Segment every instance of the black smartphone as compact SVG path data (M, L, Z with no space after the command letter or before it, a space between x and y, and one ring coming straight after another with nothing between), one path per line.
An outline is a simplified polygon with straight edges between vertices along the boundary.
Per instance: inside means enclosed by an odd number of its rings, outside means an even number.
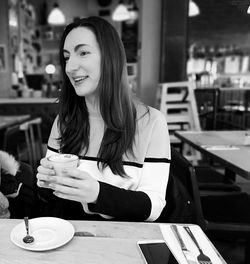
M168 247L164 240L141 240L143 241L138 241L137 244L144 259L145 263L150 264L178 264L178 263Z

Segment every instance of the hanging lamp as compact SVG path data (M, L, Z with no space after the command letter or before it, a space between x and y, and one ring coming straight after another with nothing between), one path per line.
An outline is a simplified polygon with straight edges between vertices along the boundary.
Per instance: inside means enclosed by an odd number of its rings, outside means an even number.
M130 21L134 22L135 21L138 19L139 11L139 10L135 1L136 0L133 0L132 3L128 9L130 16Z
M250 14L250 4L247 10L247 13Z
M55 3L53 6L52 10L51 11L48 16L48 23L51 25L64 25L66 20L65 21L65 17L63 13L59 7L58 3Z
M115 21L125 21L130 19L130 14L127 7L126 6L123 2L123 0L120 0L119 4L118 5L115 9L112 14L112 19Z
M191 17L196 16L200 14L200 11L198 5L192 0L190 0L189 3L189 17Z

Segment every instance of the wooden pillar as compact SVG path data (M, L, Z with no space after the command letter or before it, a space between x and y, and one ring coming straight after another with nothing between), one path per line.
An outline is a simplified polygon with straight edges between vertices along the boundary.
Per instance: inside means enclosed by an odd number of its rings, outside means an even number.
M162 29L161 50L160 73L160 82L174 82L186 80L186 70L187 48L187 34L188 12L188 8L189 0L162 0Z
M162 0L141 0L140 12L139 31L139 40L138 63L139 64L138 71L138 87L137 94L141 99L145 103L154 107L156 94L157 85L159 82L160 58L161 22L161 8Z
M11 72L9 56L10 56L9 43L9 31L8 4L8 0L1 0L0 15L0 33L1 31L0 38L0 61L1 59L0 66L0 98L9 97L9 95L11 87Z

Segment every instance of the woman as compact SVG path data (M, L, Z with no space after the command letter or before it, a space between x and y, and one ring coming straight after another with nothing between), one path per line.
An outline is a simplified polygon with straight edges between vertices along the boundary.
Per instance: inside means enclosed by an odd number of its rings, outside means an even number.
M97 17L82 18L67 26L63 34L60 47L60 61L62 69L64 83L59 98L59 114L54 122L48 144L47 157L58 152L77 154L80 159L80 164L77 169L63 172L67 175L63 177L55 175L53 168L46 158L42 159L37 173L38 186L52 189L54 194L62 209L58 214L62 217L72 219L109 219L139 221L153 221L157 219L165 205L165 193L168 180L170 156L170 147L168 131L165 117L157 110L146 106L133 99L128 83L126 68L126 60L123 45L115 29L104 19Z

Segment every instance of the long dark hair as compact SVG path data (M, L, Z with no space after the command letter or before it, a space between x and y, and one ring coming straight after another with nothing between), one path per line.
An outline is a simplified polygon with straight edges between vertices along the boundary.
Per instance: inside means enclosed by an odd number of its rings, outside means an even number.
M102 169L109 166L114 174L125 176L126 174L124 170L122 157L129 152L133 155L133 146L136 128L136 109L127 80L126 59L124 48L119 36L113 26L103 19L99 17L90 17L80 19L66 26L61 39L59 54L63 78L63 85L59 97L59 116L58 123L61 135L60 139L61 152L79 154L83 151L85 155L89 147L89 135L90 131L89 122L89 114L84 97L78 97L65 72L65 62L63 54L63 48L66 37L71 30L78 27L88 27L95 35L101 51L101 75L97 89L99 97L99 102L100 112L105 124L105 129L98 154L98 167Z

